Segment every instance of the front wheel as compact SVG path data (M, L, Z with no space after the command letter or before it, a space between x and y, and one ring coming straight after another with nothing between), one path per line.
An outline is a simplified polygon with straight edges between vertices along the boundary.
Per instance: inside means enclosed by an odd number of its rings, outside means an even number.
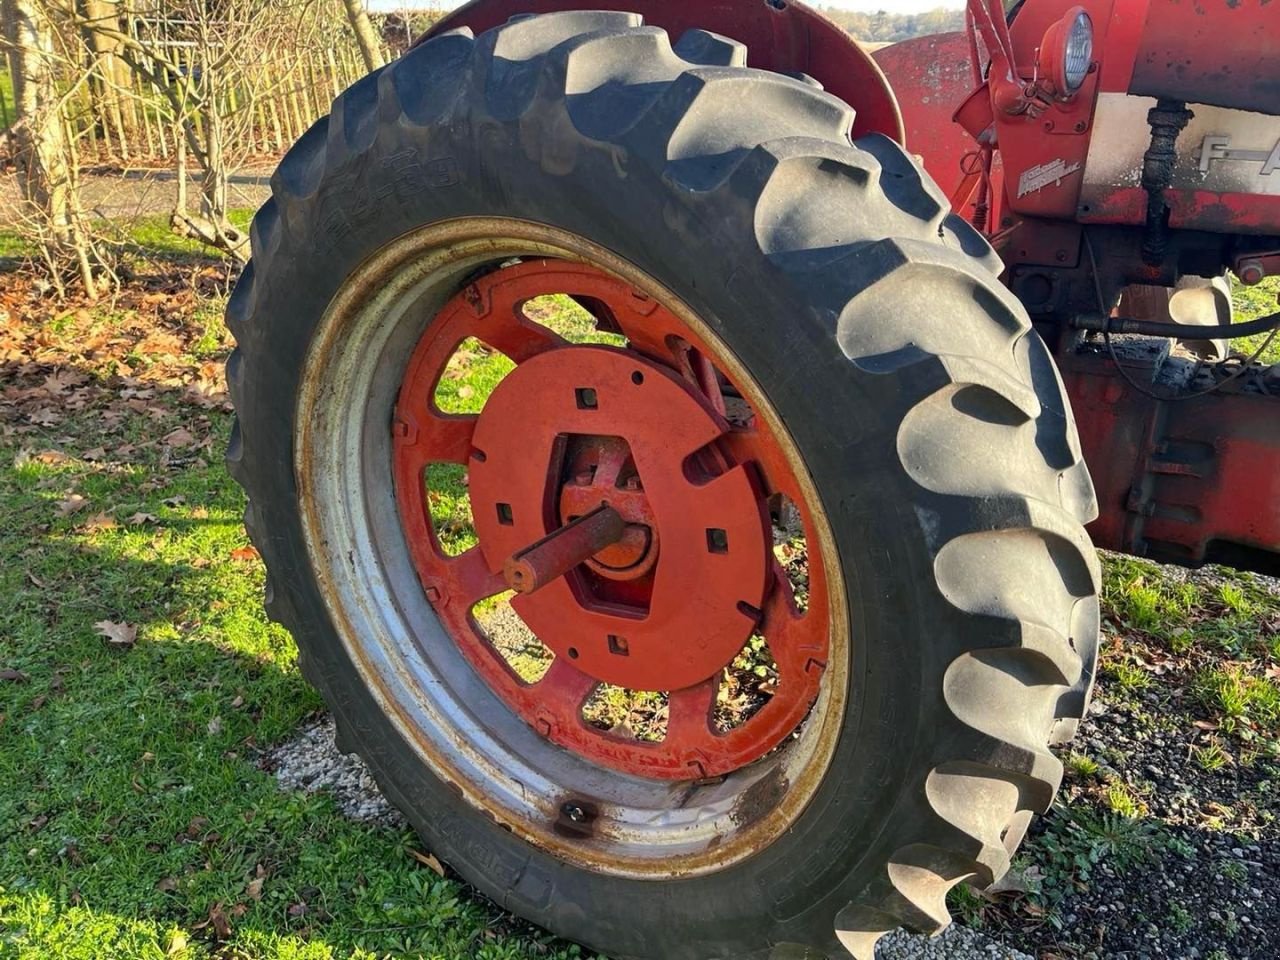
M253 259L227 310L238 343L227 372L239 416L227 462L251 498L245 521L268 566L268 611L297 637L303 670L332 707L344 747L357 751L437 854L503 907L620 960L730 960L872 954L875 939L897 925L936 931L948 922L944 895L956 882L988 883L1005 870L1032 814L1050 804L1062 771L1046 744L1084 711L1098 629L1096 558L1080 524L1093 515L1092 493L1053 363L1016 302L996 282L997 259L896 144L877 136L850 143L851 109L804 82L746 68L742 46L697 30L675 43L629 14L579 12L520 19L475 38L465 31L439 36L349 89L283 161L253 228Z

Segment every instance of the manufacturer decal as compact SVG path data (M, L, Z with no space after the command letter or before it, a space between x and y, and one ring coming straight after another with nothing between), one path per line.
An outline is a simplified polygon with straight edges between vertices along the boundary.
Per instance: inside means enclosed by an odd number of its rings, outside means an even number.
M1029 194L1037 192L1051 185L1058 186L1068 176L1081 170L1081 162L1069 163L1060 158L1055 160L1029 168L1020 176L1017 197L1021 198Z
M1215 163L1223 161L1262 163L1261 175L1270 176L1280 169L1280 140L1270 149L1240 149L1231 147L1231 135L1207 135L1202 142L1199 154L1199 168L1202 173L1208 173Z

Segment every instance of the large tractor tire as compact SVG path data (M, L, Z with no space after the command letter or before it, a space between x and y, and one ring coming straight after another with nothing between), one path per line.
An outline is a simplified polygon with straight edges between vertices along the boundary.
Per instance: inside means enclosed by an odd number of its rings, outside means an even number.
M1098 561L1082 527L1096 507L1055 366L1019 304L998 283L999 260L899 146L877 135L849 142L852 109L809 82L747 68L743 46L700 30L671 41L630 14L582 12L518 19L475 38L466 30L436 37L346 91L283 160L252 229L253 257L227 309L237 343L227 373L238 415L227 463L250 497L245 522L267 565L267 611L297 637L302 670L331 706L343 748L356 751L439 857L500 906L618 960L714 960L871 956L877 937L898 925L935 932L949 923L945 894L956 883L989 884L1005 870L1033 814L1050 806L1062 772L1047 744L1072 730L1087 703L1098 624ZM554 548L578 563L562 576L543 550L528 576L548 582L509 603L553 658L543 677L516 672L484 629L484 606L509 588L504 563L555 530ZM456 348L475 339L510 358L512 367L477 416L444 411L436 400ZM602 686L658 692L666 733L655 740L585 722L581 708ZM467 470L477 545L452 556L431 523L432 464ZM743 652L768 648L777 677L755 713L727 724L716 710L725 670ZM597 320L596 343L569 342L523 306L543 294L568 294ZM809 558L804 583L777 560L773 525L797 517ZM620 513L625 530L600 541L575 518Z

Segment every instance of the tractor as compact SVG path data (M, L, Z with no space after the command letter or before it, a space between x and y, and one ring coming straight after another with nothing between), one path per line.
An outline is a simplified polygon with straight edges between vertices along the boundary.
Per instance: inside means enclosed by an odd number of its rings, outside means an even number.
M890 929L942 930L951 886L996 881L1063 776L1051 747L1069 740L1089 706L1099 642L1099 547L1190 566L1213 562L1275 573L1280 567L1280 377L1231 343L1278 329L1280 314L1233 324L1230 288L1280 273L1280 12L1264 0L968 0L965 30L867 52L811 8L782 0L477 0L449 15L405 55L347 89L283 159L252 227L252 255L226 311L237 344L226 371L238 415L226 462L250 498L244 521L267 566L266 611L296 636L302 670L331 706L341 749L359 754L438 857L499 906L618 960L790 960L872 954ZM476 411L442 402L460 348L503 356L506 371ZM664 722L659 737L587 721L583 708L602 691L645 693ZM752 710L724 719L723 682L745 651L768 651L770 679ZM433 517L441 471L465 484L472 540L456 550ZM500 601L540 653L536 669L518 669L485 618ZM589 330L574 336L540 321L549 296L582 312Z

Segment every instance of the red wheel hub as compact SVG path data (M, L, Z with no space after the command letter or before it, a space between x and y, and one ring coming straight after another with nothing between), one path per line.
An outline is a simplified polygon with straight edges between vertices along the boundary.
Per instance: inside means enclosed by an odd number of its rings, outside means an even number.
M579 516L600 505L614 506L635 536L592 557L597 565L635 572L656 546L651 530L661 530L662 556L655 561L647 604L631 606L590 575L567 575L511 602L528 627L555 653L598 681L638 690L678 690L715 677L742 648L754 630L766 585L768 520L748 467L740 464L713 478L686 476L685 459L727 433L728 426L675 372L623 350L596 345L548 351L518 366L494 391L480 415L472 443L477 453L470 470L471 503L480 546L490 571L501 572L506 559L559 527L566 508ZM578 443L572 476L565 478L565 441ZM626 447L634 464L628 479L618 476ZM591 463L591 447L600 449L600 462ZM547 490L560 491L548 504Z
M416 349L400 393L394 430L397 498L408 542L429 600L469 661L498 695L542 735L600 764L653 778L692 779L722 775L764 756L797 729L817 696L827 653L826 581L820 562L810 557L808 613L799 609L789 580L773 554L769 499L782 493L799 507L807 530L812 530L810 510L782 446L737 391L694 330L661 305L593 267L556 261L534 261L496 271L466 288L436 316ZM510 356L517 366L492 392L478 416L445 415L433 395L454 350L470 336ZM767 640L778 670L777 692L750 718L728 730L717 729L713 714L724 671L754 636ZM600 683L669 694L666 736L656 744L598 729L583 720L583 706ZM478 546L453 559L445 554L432 528L426 494L426 468L437 462L466 463ZM471 612L477 602L514 588L513 609L556 658L543 679L523 682L488 640ZM524 315L530 299L549 293L568 293L590 310L601 327L625 335L628 346L574 345Z

